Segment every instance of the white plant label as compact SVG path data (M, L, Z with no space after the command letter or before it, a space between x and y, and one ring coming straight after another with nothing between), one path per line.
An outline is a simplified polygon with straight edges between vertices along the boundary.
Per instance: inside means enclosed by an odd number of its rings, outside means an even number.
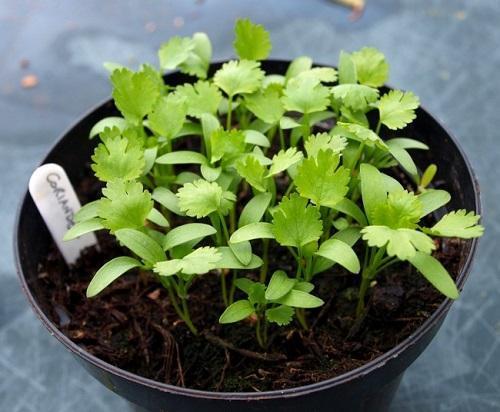
M74 215L82 207L65 171L59 164L49 163L41 166L34 171L29 182L29 191L35 203L51 234L66 262L70 264L75 263L80 254L81 250L90 246L97 245L97 237L92 233L86 234L76 239L69 241L63 241L64 234L75 224L74 219Z

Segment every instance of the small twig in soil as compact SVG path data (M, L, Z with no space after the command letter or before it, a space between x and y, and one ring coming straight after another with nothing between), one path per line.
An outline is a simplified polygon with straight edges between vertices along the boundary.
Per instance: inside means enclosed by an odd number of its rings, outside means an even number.
M231 343L224 340L210 333L205 331L203 335L209 342L220 347L231 350L243 356L263 361L269 362L273 362L282 361L288 358L283 354L275 353L277 354L264 353L256 352L241 348L237 347Z
M185 387L184 373L180 356L179 346L178 345L176 341L175 345L176 351L176 359L178 371L178 377L179 375L178 383L181 387Z
M226 372L230 365L230 355L229 351L225 348L224 347L226 361L222 369L220 378L216 386L216 391L219 391L224 381Z
M164 340L165 355L164 370L165 375L163 380L167 383L170 383L170 378L172 366L173 353L176 343L175 339L171 333L160 325L156 323L152 323L152 325L162 336Z
M133 326L139 338L139 347L140 347L142 351L147 365L151 364L150 363L150 358L148 349L148 345L143 333L137 322L137 321L134 317L133 322Z

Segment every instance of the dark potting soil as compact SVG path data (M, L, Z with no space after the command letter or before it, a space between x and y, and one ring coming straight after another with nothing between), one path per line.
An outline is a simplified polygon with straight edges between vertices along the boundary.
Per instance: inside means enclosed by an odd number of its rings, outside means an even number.
M90 248L84 251L76 264L68 269L54 245L45 262L40 265L37 292L51 318L63 333L85 350L105 361L128 371L162 382L192 388L215 391L259 391L284 389L313 383L337 376L360 366L388 351L415 331L433 312L443 300L443 296L407 264L402 263L379 275L368 295L366 316L358 323L354 317L359 276L335 269L315 277L316 292L325 302L324 307L308 312L309 331L305 331L295 323L283 328L269 327L270 345L265 354L257 344L251 319L239 324L220 326L217 321L224 308L220 298L219 274L212 273L193 283L189 297L192 320L201 334L194 337L175 313L162 286L147 273L131 272L116 281L96 298L86 299L85 291L94 273L109 259L126 253L110 235L99 233L100 250ZM463 244L456 240L439 240L435 255L455 278L458 272ZM84 203L98 197L101 185L91 177L83 178L77 191ZM271 248L270 274L275 269L294 270L291 256ZM259 272L246 271L245 275L257 278Z

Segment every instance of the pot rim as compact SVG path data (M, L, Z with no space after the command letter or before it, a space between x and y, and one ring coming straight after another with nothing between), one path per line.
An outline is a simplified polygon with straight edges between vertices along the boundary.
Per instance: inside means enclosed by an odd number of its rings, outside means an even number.
M447 297L432 314L421 326L399 344L375 359L357 368L332 378L319 382L289 389L258 392L217 392L186 388L159 382L122 369L106 362L84 350L62 333L41 309L31 291L21 266L18 238L18 232L23 206L29 198L29 194L26 189L17 208L13 237L14 255L16 270L22 289L32 308L52 336L56 337L69 351L95 366L129 381L171 394L197 398L217 400L264 400L296 397L327 389L364 376L382 367L390 360L398 357L404 350L413 345L434 326L449 309L454 302ZM443 129L457 149L465 164L468 174L473 185L474 194L475 212L480 215L482 211L479 182L463 149L455 137L448 128L422 105L418 107ZM57 139L46 153L39 165L46 163L48 157L61 141L65 137L85 118L113 101L110 97L88 110L68 127ZM456 281L458 289L461 291L469 275L479 242L479 238L474 238ZM291 63L288 59L267 59L266 62L275 63ZM211 62L210 67L221 64L229 60ZM330 67L331 65L320 65Z

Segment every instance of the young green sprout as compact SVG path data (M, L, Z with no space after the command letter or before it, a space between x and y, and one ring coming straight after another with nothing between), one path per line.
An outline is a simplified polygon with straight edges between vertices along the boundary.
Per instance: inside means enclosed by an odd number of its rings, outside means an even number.
M315 67L307 56L293 60L284 75L264 72L260 62L269 56L271 45L268 31L244 18L236 21L234 46L238 58L223 64L213 75L209 71L212 49L208 36L199 32L190 37L175 37L161 46L159 53L160 68L142 64L137 71L109 63L114 102L120 114L100 120L90 131L90 138L100 139L92 158L92 169L98 179L105 183L101 198L84 206L76 215L76 223L65 236L68 240L96 230L106 230L131 253L111 259L94 275L86 294L93 298L130 269L146 273L165 287L173 309L193 334L200 333L190 315L190 285L205 281L207 273L220 277L220 301L213 304L223 308L220 323L248 322L255 325L256 337L263 349L268 345L268 328L289 325L296 319L299 326L306 329L323 300L314 294L315 276L330 276L337 272L350 273L359 285L357 317L365 313L365 300L374 279L396 262L408 262L445 296L456 298L459 291L443 265L432 256L436 237L474 238L484 232L474 212L452 211L443 215L442 208L451 200L448 192L431 188L437 169L435 165L425 165L423 175L412 158L412 150L430 150L423 142L406 137L387 137L388 131L402 130L416 118L419 99L411 93L393 89L385 93L380 89L388 79L389 67L382 53L372 47L340 55L339 68ZM176 69L193 77L193 81L179 85L164 84L163 71ZM404 183L390 177L391 168L400 168L409 179ZM421 220L429 214L443 217L429 228ZM278 255L293 263L282 268Z

